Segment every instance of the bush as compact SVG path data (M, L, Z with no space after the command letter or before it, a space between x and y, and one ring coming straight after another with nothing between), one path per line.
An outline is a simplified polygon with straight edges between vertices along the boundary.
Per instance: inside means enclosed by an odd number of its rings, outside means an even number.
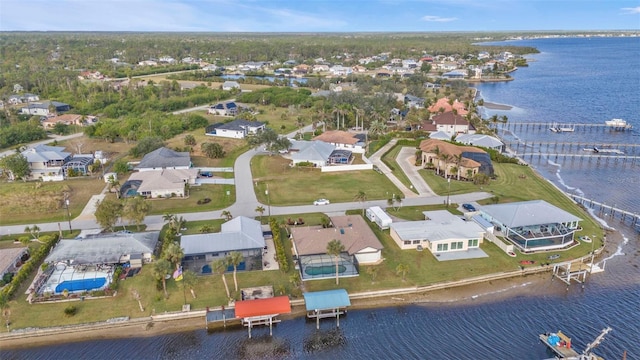
M68 305L64 310L65 315L71 317L69 316L74 316L77 312L77 307L72 305Z
M210 198L202 198L204 199L199 199L197 202L198 205L201 205L206 204L212 201L211 200Z

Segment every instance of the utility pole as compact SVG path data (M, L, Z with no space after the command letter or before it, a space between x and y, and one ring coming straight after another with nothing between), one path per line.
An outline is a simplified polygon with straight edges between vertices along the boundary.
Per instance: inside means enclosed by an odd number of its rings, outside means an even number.
M72 230L70 214L69 207L69 198L65 199L65 205L67 213L69 229L69 234L71 234Z
M271 213L270 202L270 198L268 186L268 183L266 183L266 187L265 194L267 196L268 204L268 212L269 222L271 219Z
M448 208L450 204L450 180L452 179L448 178L447 179L448 185L447 200L446 207Z

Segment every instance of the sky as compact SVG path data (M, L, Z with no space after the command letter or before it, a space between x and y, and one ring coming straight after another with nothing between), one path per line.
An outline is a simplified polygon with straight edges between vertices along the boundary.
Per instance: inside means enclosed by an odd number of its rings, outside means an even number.
M0 31L149 31L184 32L410 32L483 31L589 30L640 30L640 0L345 0L0 0Z

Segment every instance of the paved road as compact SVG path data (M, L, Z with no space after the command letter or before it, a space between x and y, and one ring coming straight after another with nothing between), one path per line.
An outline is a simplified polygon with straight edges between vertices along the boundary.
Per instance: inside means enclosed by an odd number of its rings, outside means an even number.
M211 105L212 104L206 104L204 105L198 106L190 108L180 110L172 112L172 114L176 115L195 111L208 109ZM233 99L229 99L223 100L221 101L228 102L234 101L236 100L234 97Z
M50 135L47 139L27 144L27 146L32 147L42 144L47 144L56 141L62 141L79 137L83 136L83 132L79 132L74 134L62 136L56 135ZM10 149L12 150L7 150L0 153L0 158L16 153L14 149Z

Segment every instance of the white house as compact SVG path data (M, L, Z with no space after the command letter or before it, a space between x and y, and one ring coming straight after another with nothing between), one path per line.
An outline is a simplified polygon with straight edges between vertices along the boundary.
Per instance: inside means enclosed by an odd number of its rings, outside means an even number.
M393 222L390 216L379 206L371 207L366 210L366 217L371 221L377 224L380 229L388 229Z
M483 240L484 234L483 228L473 221L468 221L445 210L423 212L427 220L419 221L398 222L390 224L390 235L401 249L415 249L419 246L428 249L435 254L443 252L462 251L479 247Z
M337 76L345 76L351 74L353 71L351 67L345 67L341 65L336 65L330 68L330 70L331 74Z
M64 151L65 147L55 146L51 146L40 144L21 152L21 153L27 160L31 171L30 178L33 179L45 181L60 181L64 180L64 175L62 170L62 166L71 159L71 153Z
M292 159L293 165L306 162L311 163L316 167L322 167L327 165L330 157L336 147L334 145L320 141L303 141L291 140L291 144L288 155L283 156Z
M346 150L350 151L354 153L364 153L366 145L365 140L364 134L356 134L344 131L336 130L327 131L315 137L313 140L317 140L329 143L335 145L337 149Z
M222 86L222 90L228 91L241 88L239 83L235 81L225 81Z
M227 123L219 123L207 126L205 130L205 135L231 138L242 139L251 134L255 134L265 129L265 123L256 121L250 121L242 119L237 119Z
M137 185L136 194L150 198L160 198L181 197L185 197L185 185L188 184L192 185L195 184L199 170L191 167L190 169L163 169L137 172L133 172L126 183ZM125 193L124 196L129 195Z
M462 134L457 136L455 140L457 142L467 145L477 146L496 150L501 151L504 149L504 143L497 138L489 135L481 134Z

